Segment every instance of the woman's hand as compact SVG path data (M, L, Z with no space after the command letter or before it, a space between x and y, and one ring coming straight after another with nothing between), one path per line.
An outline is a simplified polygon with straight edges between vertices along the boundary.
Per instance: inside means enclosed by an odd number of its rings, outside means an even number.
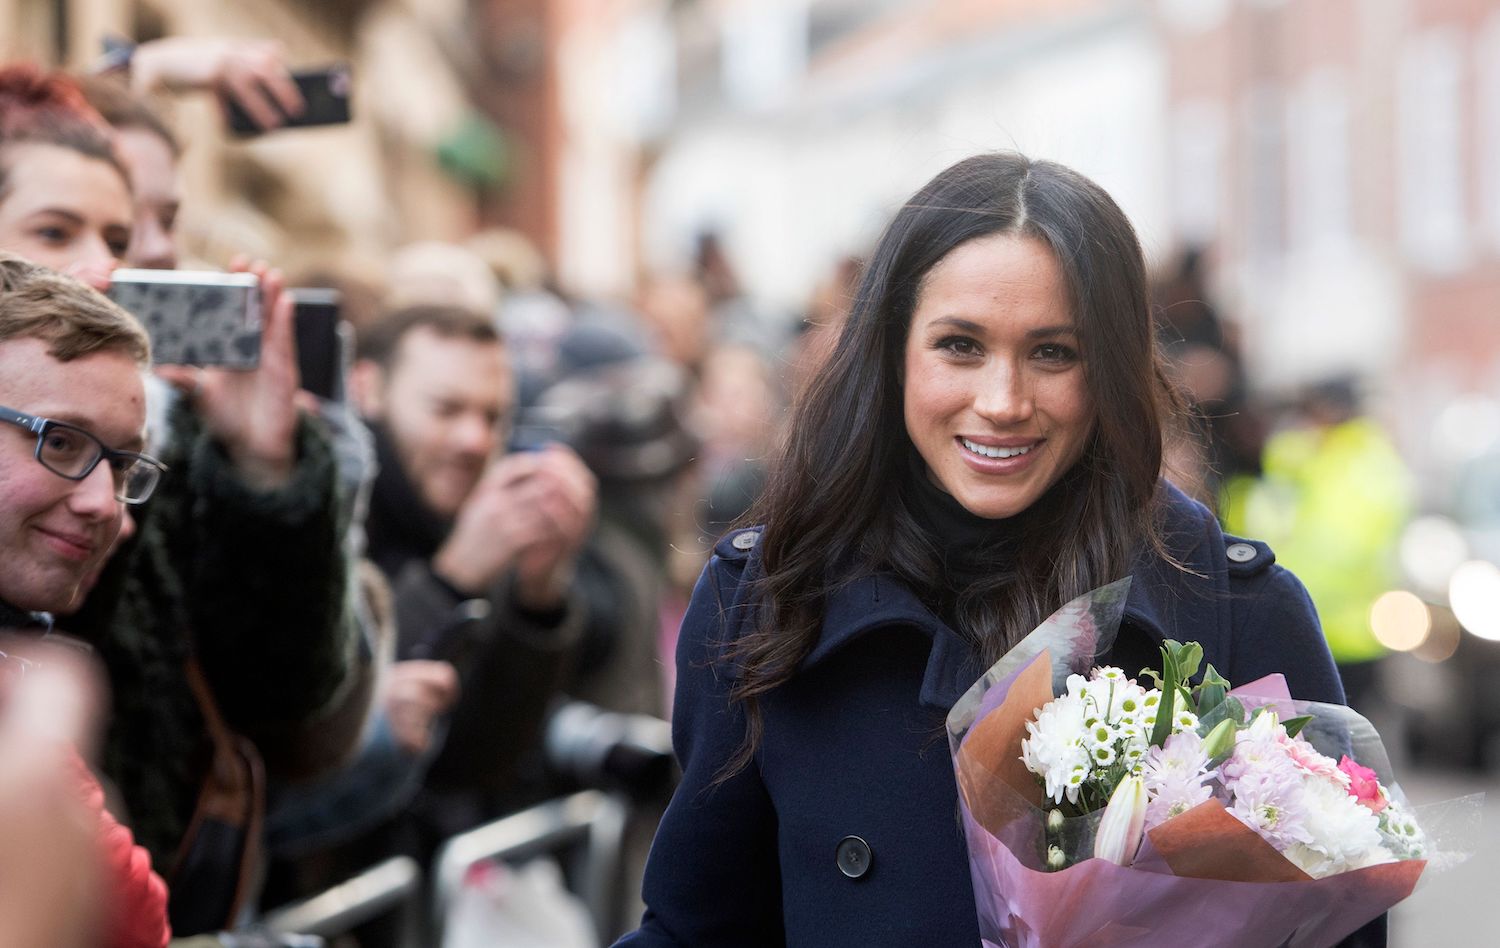
M261 262L249 264L239 257L230 266L231 271L254 273L261 282L263 321L259 366L249 371L160 365L156 373L190 398L194 408L210 434L222 445L242 479L253 488L269 491L286 485L295 465L295 437L299 380L295 348L292 299L284 292L283 274Z

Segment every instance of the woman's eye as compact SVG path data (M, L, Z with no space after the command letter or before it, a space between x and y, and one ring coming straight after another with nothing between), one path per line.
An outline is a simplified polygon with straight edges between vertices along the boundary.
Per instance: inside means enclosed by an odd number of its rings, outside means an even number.
M963 356L975 355L979 352L978 344L973 340L966 337L946 337L938 342L937 347L954 355Z
M1035 352L1038 359L1047 362L1063 363L1077 361L1077 352L1072 348L1063 344L1049 343L1038 347Z
M113 258L117 260L124 260L128 249L128 242L110 241L108 244L108 248Z
M36 236L47 243L58 244L66 243L70 238L70 234L64 229L60 227L48 226L38 228L35 232Z

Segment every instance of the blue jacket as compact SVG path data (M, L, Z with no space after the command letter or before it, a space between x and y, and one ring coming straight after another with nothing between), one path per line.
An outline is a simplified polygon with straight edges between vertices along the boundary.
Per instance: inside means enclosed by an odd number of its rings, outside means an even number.
M983 671L972 651L901 583L886 575L853 581L829 598L822 635L794 678L762 700L765 735L751 765L717 786L714 779L745 738L743 713L726 699L736 670L722 660L724 644L748 631L747 583L759 568L752 530L730 534L718 545L695 590L679 639L674 741L684 778L658 829L645 877L643 927L618 943L625 946L806 946L810 948L979 945L976 913L944 726L947 710ZM1307 593L1264 544L1224 536L1207 509L1167 486L1166 548L1187 570L1181 570L1153 554L1139 557L1113 661L1131 673L1160 663L1156 647L1165 638L1199 641L1209 662L1237 684L1280 670L1297 698L1343 703L1343 692Z

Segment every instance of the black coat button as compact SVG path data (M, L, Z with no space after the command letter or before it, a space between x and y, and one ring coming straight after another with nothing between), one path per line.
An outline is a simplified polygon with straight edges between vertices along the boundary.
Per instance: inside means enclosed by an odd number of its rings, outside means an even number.
M851 835L841 840L837 847L836 858L838 867L845 876L852 879L859 879L869 871L873 857L868 843L860 837Z

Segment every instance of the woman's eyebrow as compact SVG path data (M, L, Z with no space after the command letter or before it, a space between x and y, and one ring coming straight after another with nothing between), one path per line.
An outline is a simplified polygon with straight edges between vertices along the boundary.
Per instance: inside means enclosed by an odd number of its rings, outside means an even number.
M34 209L28 213L26 217L33 217L47 215L52 215L65 219L75 226L82 226L86 223L84 217L73 211L63 207L47 206Z
M1063 335L1076 335L1076 328L1072 323L1032 328L1025 333L1028 338L1042 338Z
M936 318L929 322L928 327L943 327L971 334L980 334L984 332L984 327L980 324L962 317L950 315Z

